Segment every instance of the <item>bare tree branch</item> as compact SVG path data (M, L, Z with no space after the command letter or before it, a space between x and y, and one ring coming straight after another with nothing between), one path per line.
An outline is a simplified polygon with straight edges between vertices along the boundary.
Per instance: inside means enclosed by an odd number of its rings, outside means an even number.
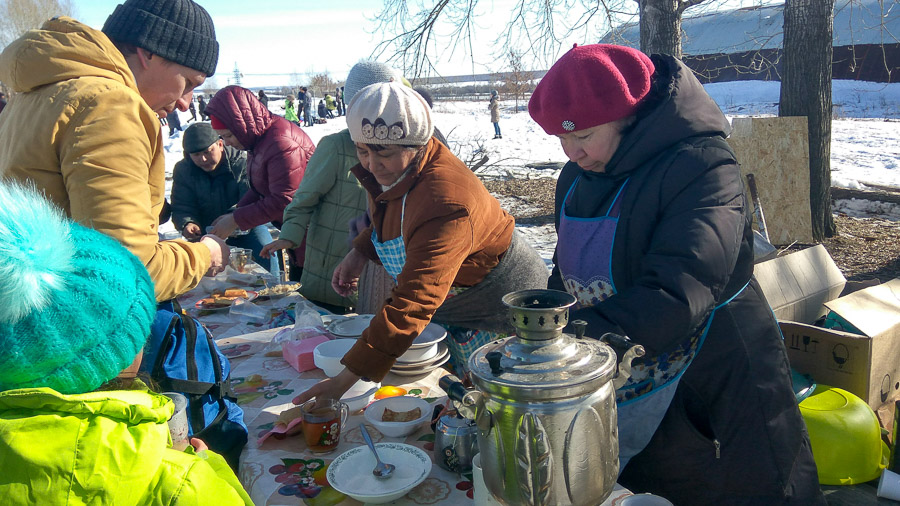
M38 28L47 20L53 17L62 15L73 16L75 11L71 0L0 0L0 50L29 30Z

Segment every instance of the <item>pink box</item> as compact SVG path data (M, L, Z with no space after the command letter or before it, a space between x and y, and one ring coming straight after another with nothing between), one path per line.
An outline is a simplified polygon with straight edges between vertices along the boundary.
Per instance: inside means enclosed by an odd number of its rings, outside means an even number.
M319 335L304 339L300 341L289 340L282 343L283 359L299 372L310 370L315 368L313 352L317 345L330 340L329 338L323 335Z

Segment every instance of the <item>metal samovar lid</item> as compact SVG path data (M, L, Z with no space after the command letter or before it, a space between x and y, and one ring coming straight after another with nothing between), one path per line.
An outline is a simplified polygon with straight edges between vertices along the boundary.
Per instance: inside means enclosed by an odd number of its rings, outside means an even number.
M561 331L569 322L569 309L576 301L572 295L558 290L525 290L510 293L503 297L503 302L509 309L510 322L516 330L516 336L492 342L479 348L468 360L473 382L478 389L490 395L517 401L548 401L582 396L596 391L613 378L616 367L616 355L612 348L602 342L591 339L577 339Z

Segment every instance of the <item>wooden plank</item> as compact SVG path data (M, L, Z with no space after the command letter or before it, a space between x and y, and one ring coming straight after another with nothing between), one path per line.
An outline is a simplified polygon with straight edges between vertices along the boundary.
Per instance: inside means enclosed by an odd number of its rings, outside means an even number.
M892 505L896 506L897 502L891 500L879 498L876 496L878 480L857 485L837 486L832 486L824 485L820 487L825 495L827 503L831 506L846 506Z
M864 200L877 201L900 204L900 192L877 191L832 187L831 192L832 200L851 199L855 198Z

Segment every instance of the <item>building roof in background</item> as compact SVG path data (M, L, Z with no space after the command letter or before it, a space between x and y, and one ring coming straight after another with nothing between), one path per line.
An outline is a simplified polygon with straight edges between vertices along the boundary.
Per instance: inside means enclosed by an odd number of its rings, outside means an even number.
M781 49L783 42L783 16L784 4L778 4L709 13L682 19L683 33L682 50L685 55L697 55L723 53L734 53L764 49ZM900 5L893 2L881 2L877 0L837 0L835 9L833 46L846 46L864 44L897 44L900 36ZM639 46L640 35L637 23L628 23L612 29L600 42L620 44L635 47Z

